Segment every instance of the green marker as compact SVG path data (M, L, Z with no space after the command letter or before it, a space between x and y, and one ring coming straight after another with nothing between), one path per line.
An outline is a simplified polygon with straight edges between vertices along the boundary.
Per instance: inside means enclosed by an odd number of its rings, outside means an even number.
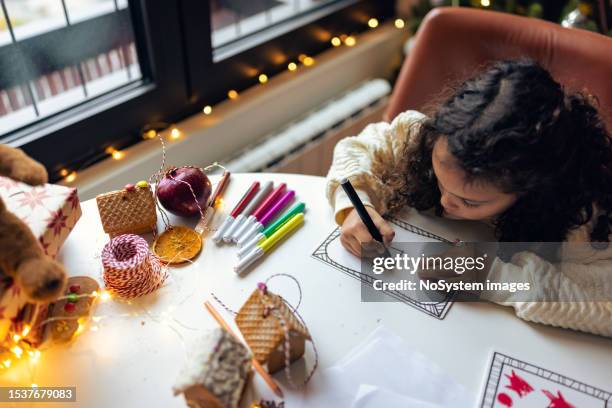
M305 211L305 204L301 202L295 205L289 210L281 217L267 227L261 232L260 232L242 247L240 249L238 252L239 257L243 256L256 246L260 241L271 236L275 232L279 229L296 214L301 213Z

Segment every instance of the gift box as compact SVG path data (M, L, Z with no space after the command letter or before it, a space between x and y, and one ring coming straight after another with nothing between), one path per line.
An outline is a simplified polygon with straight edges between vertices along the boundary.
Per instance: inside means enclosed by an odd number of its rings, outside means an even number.
M56 256L67 237L82 214L76 188L47 184L39 186L32 186L0 176L0 196L6 204L8 210L15 214L27 224L38 239L46 254L52 257Z
M26 223L37 238L44 251L48 256L55 257L71 231L82 214L76 189L57 185L46 184L39 186L32 186L0 176L0 196L6 205L7 209L16 215ZM25 298L20 289L10 277L4 276L0 273L0 349L3 340L10 333L21 333L25 328L26 320L36 318L39 309L46 305L28 306Z

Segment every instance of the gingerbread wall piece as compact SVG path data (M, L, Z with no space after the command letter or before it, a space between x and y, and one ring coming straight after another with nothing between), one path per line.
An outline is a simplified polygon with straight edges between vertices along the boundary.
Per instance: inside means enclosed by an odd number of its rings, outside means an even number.
M223 329L216 328L197 341L194 353L188 359L179 376L173 389L175 395L183 394L188 406L218 408L238 408L241 398L250 375L252 355L246 347Z
M152 231L156 229L157 219L156 207L154 195L148 183L141 181L135 185L129 184L122 190L115 191L99 195L96 199L100 217L104 231L112 237L124 234L141 234Z
M294 362L303 356L305 351L305 340L311 340L310 334L291 309L281 297L270 292L263 286L254 291L239 311L235 319L237 325L254 356L261 364L265 365L270 373L274 373L285 367L285 349L287 341L285 333L287 329L289 336L289 345L290 362Z

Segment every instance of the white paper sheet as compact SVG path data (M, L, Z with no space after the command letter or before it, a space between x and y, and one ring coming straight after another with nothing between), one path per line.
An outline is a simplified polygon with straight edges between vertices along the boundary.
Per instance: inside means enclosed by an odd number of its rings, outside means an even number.
M414 406L426 408L437 407L448 407L459 408L472 406L474 398L465 388L445 373L424 355L410 350L409 346L399 337L383 327L379 327L362 343L350 352L337 364L316 374L298 401L289 401L289 406L302 407L353 407L366 408L375 407Z

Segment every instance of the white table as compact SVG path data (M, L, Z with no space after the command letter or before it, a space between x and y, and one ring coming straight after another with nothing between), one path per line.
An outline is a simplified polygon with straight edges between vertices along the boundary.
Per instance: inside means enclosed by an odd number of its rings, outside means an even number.
M184 407L183 398L172 396L171 387L187 356L186 344L203 329L217 327L202 305L212 291L231 307L238 309L257 284L273 273L289 272L300 280L304 296L300 311L307 323L319 349L321 367L331 366L381 323L401 336L413 349L422 352L475 394L479 394L491 351L496 350L562 373L606 390L612 390L612 340L604 338L525 322L515 317L511 309L491 304L455 303L444 320L438 320L398 302L362 303L360 283L310 257L313 250L334 227L331 213L324 196L324 178L278 174L234 174L224 197L228 207L232 207L253 180L286 182L307 205L306 224L243 278L233 272L236 246L218 247L207 238L203 251L192 265L173 268L168 284L155 294L129 304L112 300L99 304L94 314L97 320L69 348L57 347L44 353L35 372L29 374L25 367L18 367L2 380L9 385L76 386L78 402L69 406L92 407ZM100 279L102 269L99 255L108 238L102 231L95 202L91 200L82 204L83 216L61 251L60 258L71 275L89 275ZM295 302L298 293L290 280L279 279L271 283L271 289ZM184 223L183 219L171 218L174 223ZM260 381L255 388L266 390Z

